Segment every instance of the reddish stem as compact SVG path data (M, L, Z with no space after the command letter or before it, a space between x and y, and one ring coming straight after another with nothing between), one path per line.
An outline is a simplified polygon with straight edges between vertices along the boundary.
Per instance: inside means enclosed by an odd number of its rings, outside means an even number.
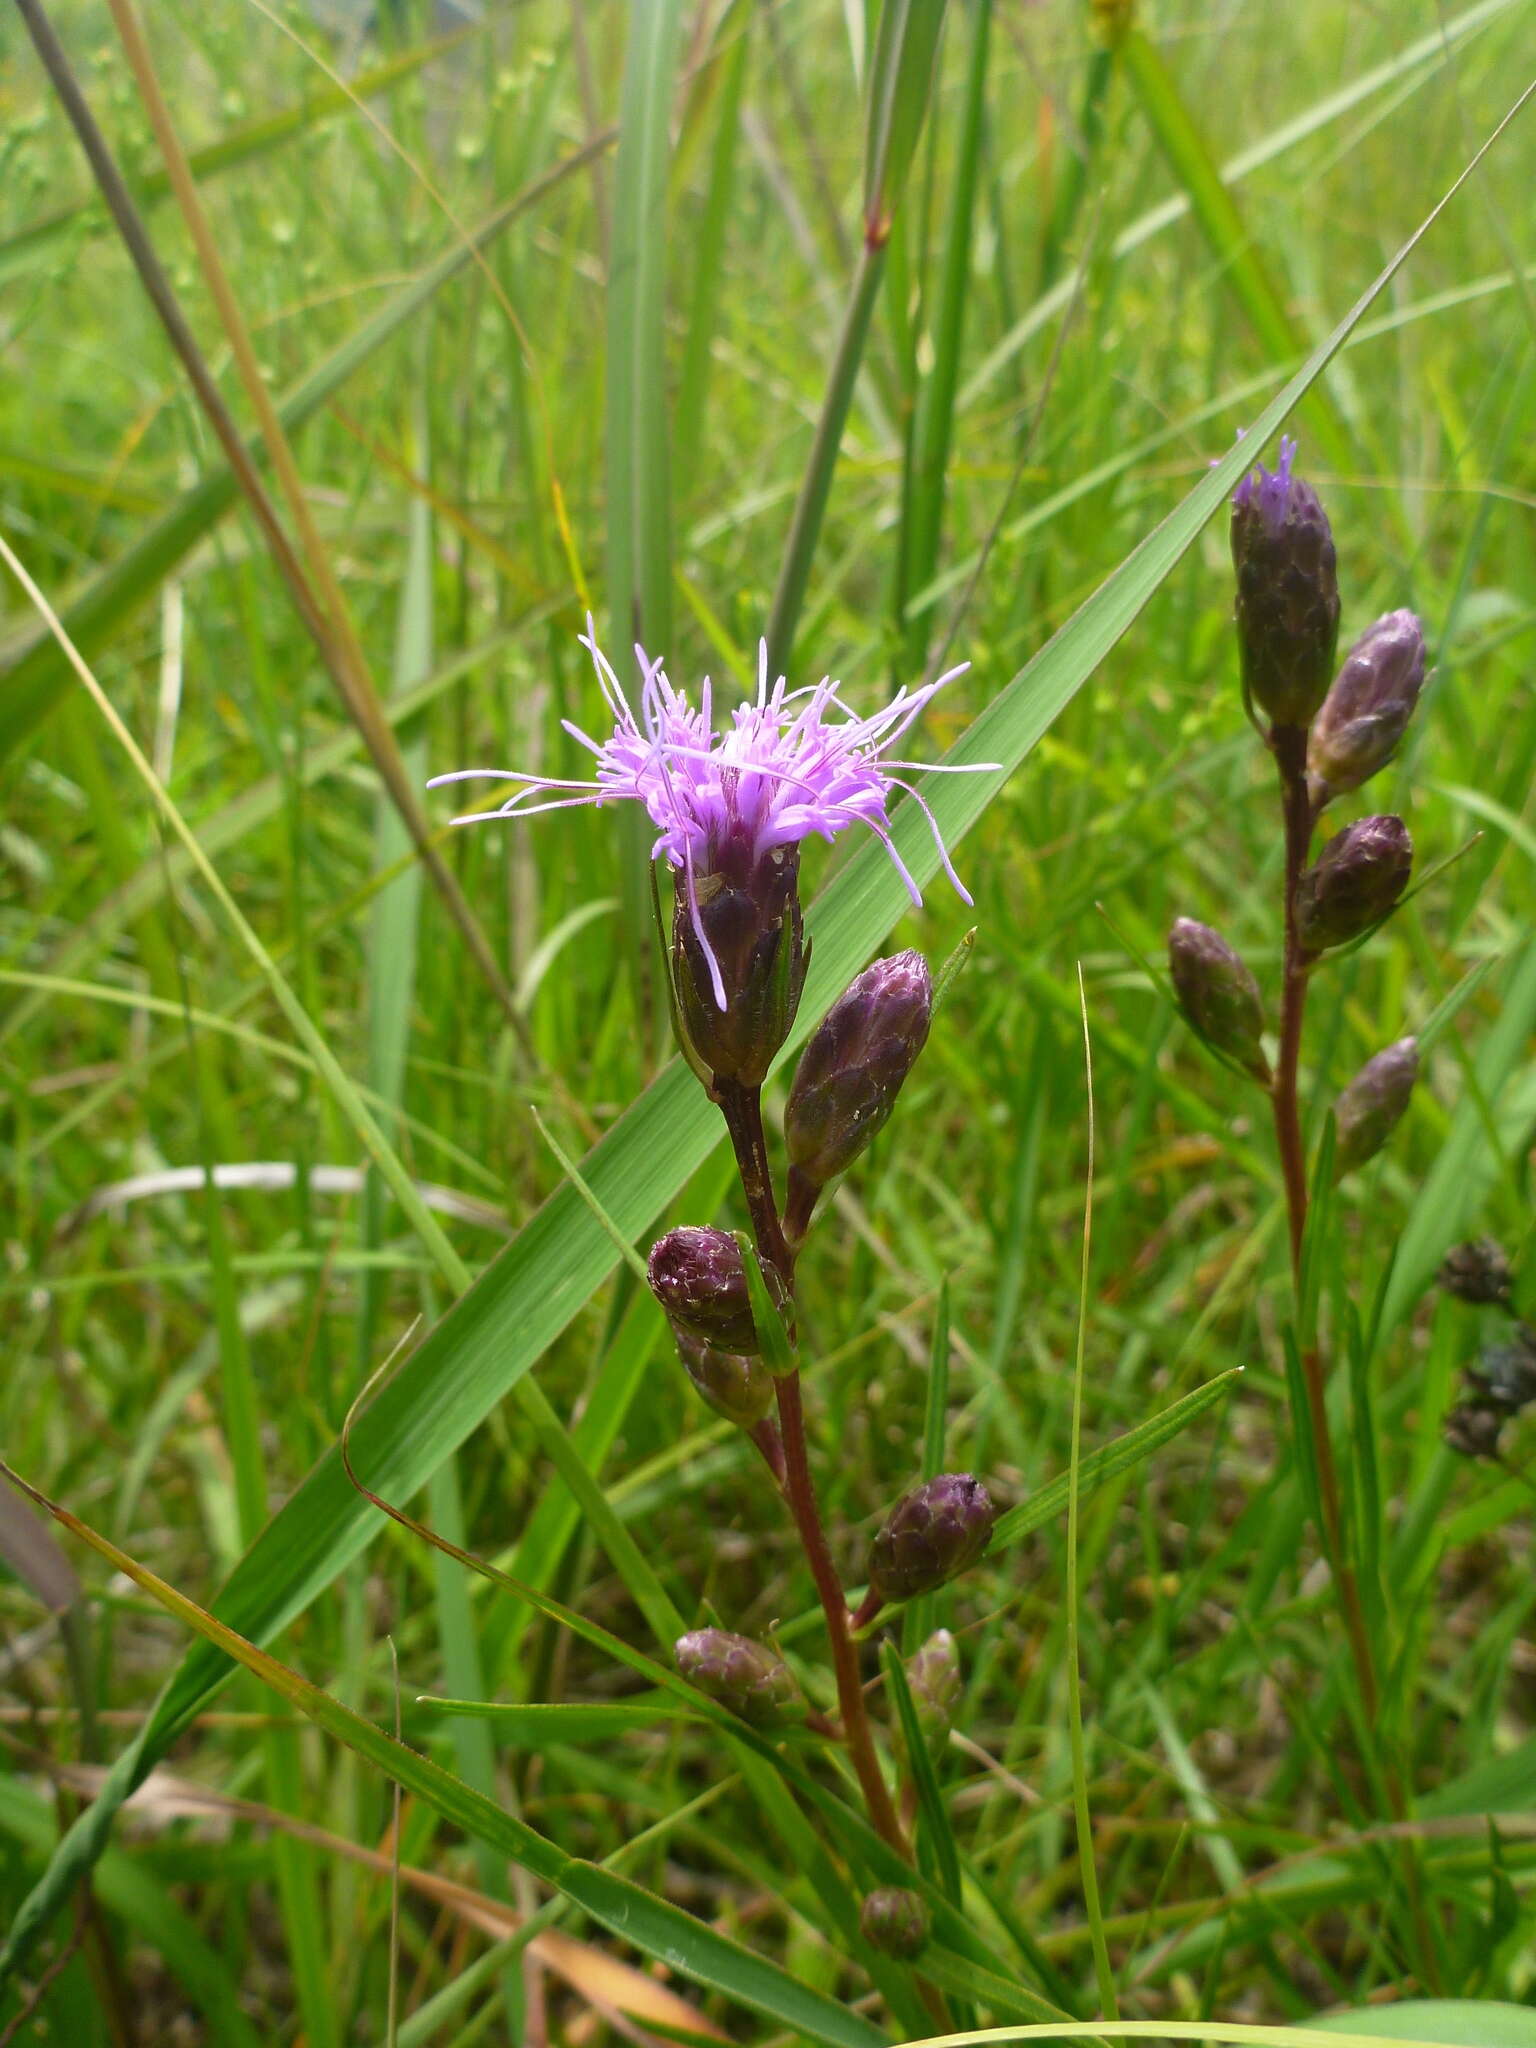
M1306 1161L1299 1111L1298 1082L1303 1026L1312 957L1300 943L1295 908L1297 885L1307 861L1316 815L1306 778L1306 733L1302 728L1276 726L1269 739L1280 777L1285 836L1283 985L1280 1042L1272 1093L1273 1115L1287 1201L1293 1289L1300 1314L1303 1248L1309 1201ZM1344 1551L1341 1494L1327 1418L1325 1378L1317 1346L1308 1343L1301 1360L1324 1526L1324 1542L1339 1585L1342 1608L1366 1715L1373 1722L1378 1712L1378 1688L1357 1580Z
M816 1585L828 1633L845 1738L873 1825L891 1847L909 1864L913 1855L881 1770L861 1684L846 1598L823 1528L809 1465L799 1370L776 1380L783 1467L782 1488ZM787 1244L774 1196L758 1088L720 1081L715 1091L734 1148L759 1259L775 1268L792 1303L795 1258Z

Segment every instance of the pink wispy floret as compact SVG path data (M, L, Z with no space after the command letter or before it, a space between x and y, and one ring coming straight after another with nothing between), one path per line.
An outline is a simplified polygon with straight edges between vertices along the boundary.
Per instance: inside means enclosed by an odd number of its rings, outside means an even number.
M712 685L704 678L698 709L669 682L661 662L635 647L640 676L637 713L597 640L590 616L582 642L591 655L615 729L600 742L566 719L563 728L596 758L595 776L590 782L491 769L469 769L434 777L429 786L484 776L520 785L500 807L454 820L465 824L622 800L641 802L657 830L651 857L664 859L684 877L690 906L696 908L695 878L713 872L726 849L749 850L753 859L816 835L829 841L848 826L863 823L881 839L916 905L922 895L891 841L884 808L892 788L910 793L930 823L945 871L965 903L972 900L955 874L930 808L898 771L921 771L927 764L893 757L894 749L938 690L968 667L965 663L917 689L902 688L881 711L862 719L848 710L833 679L790 692L783 676L768 684L766 643L760 644L756 699L734 709L724 730L715 731ZM947 772L986 772L993 764L968 764Z

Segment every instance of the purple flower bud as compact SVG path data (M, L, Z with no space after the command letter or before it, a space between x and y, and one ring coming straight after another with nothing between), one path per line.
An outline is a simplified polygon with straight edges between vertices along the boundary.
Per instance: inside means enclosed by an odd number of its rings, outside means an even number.
M1336 1125L1335 1174L1337 1178L1364 1165L1380 1151L1407 1108L1419 1068L1417 1040L1409 1035L1370 1058L1336 1099L1333 1108Z
M1262 1046L1263 1012L1258 982L1237 953L1211 928L1190 918L1178 918L1171 930L1168 943L1170 974L1182 1015L1200 1037L1267 1086L1272 1074Z
M933 1632L905 1665L905 1674L915 1709L930 1751L937 1753L946 1742L961 1689L962 1677L957 1645L951 1631L942 1628Z
M1462 1401L1451 1409L1446 1418L1443 1431L1445 1441L1451 1449L1462 1455L1488 1461L1497 1461L1500 1456L1499 1440L1505 1418L1496 1410L1476 1401Z
M1503 1248L1490 1237L1457 1245L1448 1253L1437 1274L1438 1286L1454 1297L1473 1305L1507 1304L1511 1296L1512 1276L1509 1260Z
M1358 640L1346 658L1323 703L1310 732L1307 759L1310 793L1318 809L1337 795L1358 788L1390 760L1408 724L1425 678L1425 649L1421 624L1413 613L1403 608L1378 619Z
M691 890L679 889L674 912L670 969L680 1026L699 1061L719 1082L759 1085L791 1028L800 998L808 958L798 894L799 844L776 845L760 852L746 833L723 834L714 847L715 869L694 876Z
M1236 616L1245 696L1279 727L1305 728L1323 699L1333 667L1340 614L1334 545L1328 520L1314 489L1293 474L1296 441L1282 438L1279 467L1272 473L1260 465L1238 485L1232 500L1231 544L1237 583Z
M932 1006L932 977L921 953L908 951L876 962L862 972L834 1004L807 1043L798 1064L785 1112L785 1131L792 1173L812 1196L853 1162L888 1120L900 1089L927 1039Z
M715 1348L673 1325L681 1360L695 1389L710 1408L740 1428L751 1429L768 1415L775 1403L774 1379L761 1359Z
M701 1342L725 1351L756 1356L759 1348L740 1246L728 1232L710 1227L682 1226L669 1232L652 1247L647 1271L654 1294L675 1326Z
M915 1959L926 1945L929 1935L929 1917L927 1908L921 1896L912 1890L896 1887L886 1887L867 1894L861 1909L860 1924L864 1938L877 1950L896 1959L907 1961Z
M713 1627L682 1635L673 1647L678 1669L689 1682L754 1725L765 1725L804 1709L798 1686L788 1667L775 1652L745 1636Z
M870 1592L884 1603L903 1601L940 1588L976 1561L985 1550L997 1512L980 1480L969 1474L942 1474L912 1489L900 1499L872 1543L868 1573Z
M1406 887L1412 864L1412 841L1404 822L1396 816L1386 815L1360 819L1330 839L1316 862L1302 874L1296 887L1295 908L1298 936L1304 951L1315 952L1342 945L1364 934L1386 917Z

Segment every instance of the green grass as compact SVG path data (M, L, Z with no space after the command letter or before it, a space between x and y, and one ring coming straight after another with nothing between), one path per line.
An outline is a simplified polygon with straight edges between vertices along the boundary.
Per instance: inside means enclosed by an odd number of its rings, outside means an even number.
M1150 9L1114 54L1078 9L953 2L932 64L930 9L787 5L521 7L439 47L422 12L359 42L233 1L146 14L156 66L410 777L478 761L575 765L559 719L602 719L577 633L590 606L617 660L637 617L682 679L747 684L763 631L864 706L935 661L971 661L925 722L923 751L1004 767L935 784L974 910L948 891L920 821L898 824L928 901L915 916L875 846L806 856L815 955L801 1030L888 940L942 959L977 932L896 1115L811 1238L801 1284L812 1451L846 1581L894 1495L939 1466L983 1471L1007 1511L989 1558L911 1621L956 1630L965 1670L959 1737L914 1784L932 1981L962 2026L1072 2019L1285 2025L1395 1997L1535 2001L1529 1426L1509 1433L1510 1470L1458 1461L1439 1438L1462 1368L1497 1322L1432 1290L1447 1245L1489 1232L1531 1270L1536 950L1531 188L1536 114L1518 117L1321 370L1317 351L1447 191L1527 82L1530 5ZM676 1679L669 1636L707 1620L778 1640L819 1705L832 1687L809 1575L749 1446L697 1403L608 1227L643 1249L663 1221L743 1222L710 1107L668 1046L637 825L581 812L439 838L523 1013L516 1032L431 886L92 193L83 161L15 15L0 36L0 532L60 614L166 796L158 801L9 574L0 578L0 1456L110 1547L58 1536L86 1591L57 1627L35 1589L61 1583L5 1505L0 1919L25 1955L0 2004L68 2041L384 2041L394 1978L401 2043L609 2037L657 1979L735 2040L864 2043L936 2030L911 1973L862 1942L859 1894L903 1873L818 1743L745 1731ZM1423 616L1437 671L1400 760L1344 811L1402 809L1424 871L1482 837L1312 993L1302 1100L1313 1146L1338 1087L1384 1042L1420 1030L1425 1077L1387 1153L1340 1189L1309 1266L1382 1710L1364 1727L1291 1421L1283 1192L1265 1110L1182 1029L1156 962L1176 914L1216 923L1274 989L1280 856L1271 781L1239 707L1223 520L1234 429L1291 406L1339 545L1346 639L1398 603ZM255 430L105 7L59 0L56 25L241 430ZM164 1167L268 1160L298 1169L280 1189L149 1195L62 1227L104 1184ZM489 1579L368 1506L341 1469L341 1426L369 1375L399 1354L350 1444L364 1482L503 1576ZM184 1780L287 1820L193 1817L169 1795ZM879 1725L910 1716L896 1662L864 1650ZM502 1212L511 1241L421 1199L427 1181ZM319 59L359 81L399 151L337 97ZM1092 1240L1083 1231L1089 1165L1079 965L1093 1060ZM357 1196L329 1193L311 1169L372 1164ZM390 1936L395 1789L408 1880ZM1394 1771L1423 1827L1390 1831Z

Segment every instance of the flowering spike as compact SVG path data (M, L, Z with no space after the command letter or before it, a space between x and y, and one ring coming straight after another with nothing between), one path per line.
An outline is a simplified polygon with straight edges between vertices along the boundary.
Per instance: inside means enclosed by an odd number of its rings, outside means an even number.
M1327 517L1313 487L1292 473L1297 443L1285 437L1274 473L1259 465L1239 483L1232 500L1231 543L1237 584L1236 615L1245 698L1264 712L1276 727L1305 728L1323 699L1333 666L1340 614L1334 545Z
M648 1262L648 1275L653 1293L675 1327L699 1342L726 1351L755 1357L759 1349L741 1250L735 1238L726 1231L710 1227L681 1226L665 1234L652 1248Z
M996 1512L984 1484L970 1474L941 1474L911 1490L899 1500L871 1545L868 1576L871 1595L885 1603L900 1602L937 1589L975 1563L987 1546Z
M784 677L769 680L765 648L760 648L758 691L718 732L707 678L698 710L669 682L661 662L636 649L641 675L636 709L600 648L590 618L585 638L614 727L607 739L595 740L567 721L566 731L596 759L592 781L491 770L464 770L432 779L434 784L485 775L517 783L514 793L495 811L469 814L457 823L630 799L643 805L657 831L651 857L668 862L678 886L671 962L685 1028L706 1068L719 1080L756 1085L789 1029L805 969L797 895L799 846L812 835L830 840L852 825L864 825L882 841L916 904L922 901L916 883L897 855L884 812L890 791L909 787L896 772L925 765L896 757L898 745L936 692L963 666L913 690L903 687L885 708L862 719L848 711L830 677L810 689L787 691ZM965 764L952 772L982 772L996 764Z
M1335 1174L1338 1178L1364 1165L1380 1151L1407 1109L1419 1067L1417 1040L1409 1035L1370 1058L1336 1099L1333 1108L1336 1126Z
M1401 608L1378 619L1358 640L1346 658L1311 728L1307 757L1309 789L1314 806L1319 810L1336 796L1358 788L1390 761L1408 724L1425 678L1425 648L1421 624L1412 612Z
M861 973L832 1007L801 1053L785 1112L785 1132L790 1163L787 1227L794 1241L803 1236L819 1192L857 1157L889 1119L899 1091L927 1039L933 1000L932 978L922 954L909 951L875 962Z
M683 1635L673 1647L679 1671L695 1687L754 1725L770 1724L805 1709L795 1678L781 1658L769 1648L745 1636L716 1628L708 1628Z
M1304 951L1315 953L1344 944L1368 932L1388 915L1407 884L1412 864L1412 841L1404 822L1394 815L1360 819L1328 841L1317 861L1301 875L1296 888L1295 911L1298 936Z
M1438 1284L1443 1290L1464 1302L1475 1305L1509 1305L1512 1292L1512 1274L1509 1259L1503 1248L1492 1237L1456 1245L1447 1255L1437 1274Z
M774 1379L761 1359L717 1348L696 1338L674 1323L673 1330L682 1362L695 1389L709 1407L741 1429L752 1429L767 1416L775 1403Z
M910 1961L919 1955L928 1942L930 1925L927 1907L918 1893L902 1887L884 1887L867 1894L861 1907L860 1926L865 1939L880 1952L899 1960Z
M1257 980L1241 958L1215 930L1194 920L1180 917L1171 928L1168 945L1170 974L1181 1012L1196 1034L1267 1087L1272 1073L1262 1045L1263 1007Z

